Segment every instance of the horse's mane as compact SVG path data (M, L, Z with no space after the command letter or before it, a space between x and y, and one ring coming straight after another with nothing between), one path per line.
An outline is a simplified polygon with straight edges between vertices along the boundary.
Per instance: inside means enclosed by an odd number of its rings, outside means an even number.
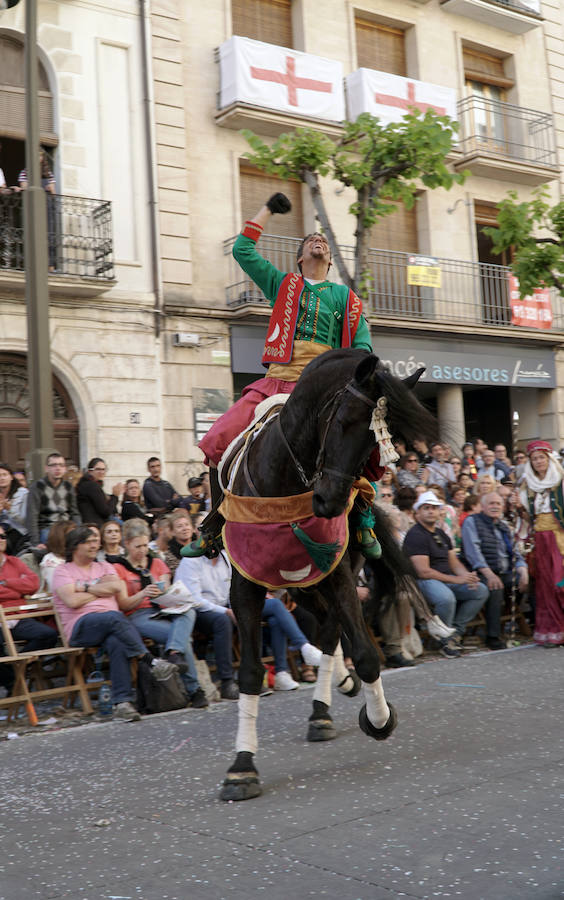
M412 390L399 378L393 375L387 366L379 362L375 371L388 402L389 422L393 437L402 438L409 442L420 437L432 441L437 437L438 428L436 419L417 398ZM311 396L320 402L346 384L354 374L360 362L371 355L368 351L360 348L339 348L322 354L311 361L305 368L291 397L292 405L302 398L302 393L311 392Z

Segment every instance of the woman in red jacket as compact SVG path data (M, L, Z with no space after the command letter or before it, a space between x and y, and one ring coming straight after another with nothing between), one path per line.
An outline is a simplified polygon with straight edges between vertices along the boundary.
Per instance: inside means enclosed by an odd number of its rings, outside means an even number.
M23 603L25 595L32 594L38 590L40 581L38 576L27 567L19 558L6 555L6 533L3 526L0 526L0 604L5 607L17 606ZM25 641L23 651L28 652L53 647L57 641L57 632L52 628L39 621L32 618L20 619L12 630L12 635L15 641ZM14 674L10 664L0 665L0 684L11 691L14 681ZM0 631L0 657L6 654Z

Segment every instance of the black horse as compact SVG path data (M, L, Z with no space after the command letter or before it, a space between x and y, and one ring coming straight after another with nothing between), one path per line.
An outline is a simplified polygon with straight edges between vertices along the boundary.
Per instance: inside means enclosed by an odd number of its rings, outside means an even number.
M411 391L424 369L404 381L393 376L375 356L363 350L348 349L328 351L308 364L279 415L279 427L264 427L248 451L246 466L241 467L230 490L238 496L285 497L301 494L311 485L313 489L313 512L316 517L331 518L344 514L354 480L361 474L377 442L370 423L379 398L386 397L387 423L391 434L408 441L435 433L436 422ZM346 552L336 568L316 585L316 593L322 597L324 612L319 641L324 656L315 690L308 739L324 740L335 736L329 712L331 671L335 652L343 630L351 641L354 667L363 684L366 702L359 714L359 726L366 735L381 741L389 736L398 722L393 707L386 703L382 689L377 651L367 632L356 591L353 553ZM261 661L261 617L266 588L250 581L234 569L231 587L231 604L237 619L241 645L239 717L235 762L227 772L220 798L224 800L243 800L258 796L262 792L254 758L257 749L256 720L264 670ZM353 696L358 689L350 678L343 691Z

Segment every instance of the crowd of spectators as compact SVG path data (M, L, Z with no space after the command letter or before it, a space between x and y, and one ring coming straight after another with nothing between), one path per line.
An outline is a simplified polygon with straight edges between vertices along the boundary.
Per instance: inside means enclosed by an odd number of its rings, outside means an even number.
M158 457L148 459L148 475L142 485L136 477L106 488L107 466L101 457L91 459L85 472L69 477L64 456L54 452L47 457L44 477L27 486L24 475L0 462L0 604L11 605L40 588L52 593L71 645L103 645L109 657L116 715L129 721L136 718L128 663L134 655L151 663L156 677L177 668L192 706L203 709L209 702L198 680L197 660L207 659L212 646L220 697L229 701L239 697L232 659L235 618L229 606L230 562L223 552L216 559L182 557L180 550L193 540L211 502L207 472L188 479L184 497L164 478ZM487 649L504 649L507 637L501 618L513 586L517 592L517 609L529 618L537 644L552 648L564 645L564 533L561 460L546 442L536 441L510 459L503 443L491 450L482 440L465 444L457 455L448 443L416 441L412 449L397 441L398 464L388 467L376 487L376 504L411 567L411 576L396 589L395 603L380 607L367 603L371 626L380 636L388 666L410 666L422 651L420 632L430 647L449 659L460 657L467 626L482 610L485 624L482 636ZM287 647L300 652L302 661L301 678L314 682L321 655L316 647L317 621L286 592L267 595L264 612L265 640L274 657L274 688L293 691L299 684L288 670ZM182 583L197 603L174 617L162 612L156 602L176 582ZM29 647L48 646L52 636L27 619L16 636ZM368 561L359 578L358 593L365 602L374 589L374 569ZM6 664L0 667L0 683L10 690L13 679ZM148 639L161 655L153 658L142 638Z

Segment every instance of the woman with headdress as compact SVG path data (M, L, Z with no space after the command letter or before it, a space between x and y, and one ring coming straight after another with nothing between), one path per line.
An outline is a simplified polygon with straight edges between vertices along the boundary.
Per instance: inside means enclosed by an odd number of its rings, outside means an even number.
M527 445L528 460L524 467L523 478L520 487L519 499L529 515L531 527L535 537L535 620L534 641L546 647L554 647L564 644L564 505L563 488L564 470L550 443L536 439Z

